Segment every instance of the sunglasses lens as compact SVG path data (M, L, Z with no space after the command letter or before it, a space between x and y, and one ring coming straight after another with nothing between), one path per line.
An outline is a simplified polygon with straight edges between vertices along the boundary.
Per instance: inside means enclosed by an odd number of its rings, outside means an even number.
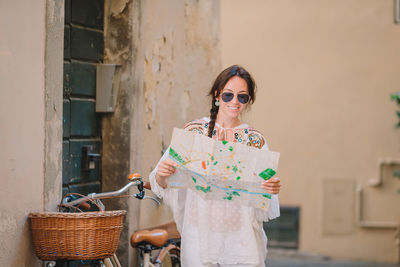
M222 100L225 102L229 102L233 99L234 95L233 93L223 93L221 96Z
M243 104L246 104L249 100L249 95L245 94L238 94L238 101Z

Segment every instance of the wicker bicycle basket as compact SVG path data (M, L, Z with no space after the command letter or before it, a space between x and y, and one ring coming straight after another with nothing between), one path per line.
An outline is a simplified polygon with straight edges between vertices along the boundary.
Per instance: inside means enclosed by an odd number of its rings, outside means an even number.
M29 214L33 243L35 252L39 259L46 261L62 259L69 260L86 260L103 259L111 256L117 250L121 229L122 231L123 218L126 213L123 209L115 211L92 212L76 213L48 212L37 212Z

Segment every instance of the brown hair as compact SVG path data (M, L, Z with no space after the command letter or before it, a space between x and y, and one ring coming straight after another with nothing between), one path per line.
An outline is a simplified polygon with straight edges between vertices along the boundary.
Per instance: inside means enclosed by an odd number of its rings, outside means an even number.
M255 99L255 93L256 85L254 80L248 71L247 71L242 67L238 65L232 65L221 72L217 77L208 95L211 96L211 100L210 119L208 130L208 137L212 137L213 132L219 108L219 107L215 105L215 101L219 96L226 84L232 77L237 76L245 80L247 84L249 94L251 103L254 103Z

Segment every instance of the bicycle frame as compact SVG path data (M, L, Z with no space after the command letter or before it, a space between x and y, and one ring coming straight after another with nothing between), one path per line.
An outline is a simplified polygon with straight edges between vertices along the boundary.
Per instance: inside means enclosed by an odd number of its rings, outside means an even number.
M144 253L144 263L143 267L156 267L155 265L151 263L150 258L150 252L146 253Z
M158 267L162 266L161 264L165 257L165 256L169 255L169 251L173 249L179 249L178 247L172 244L169 244L169 245L162 248L159 254L153 262L151 260L151 256L150 258L151 251L144 252L143 255L143 267Z

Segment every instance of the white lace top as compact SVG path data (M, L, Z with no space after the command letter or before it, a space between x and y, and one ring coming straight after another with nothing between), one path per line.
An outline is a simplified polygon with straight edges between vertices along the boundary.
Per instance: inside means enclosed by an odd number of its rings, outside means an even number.
M272 195L268 212L262 210L226 201L212 200L204 200L195 192L189 189L178 189L168 188L164 189L158 185L155 178L158 164L150 175L151 190L166 203L172 210L177 227L181 234L181 258L182 266L194 267L199 266L263 266L267 251L266 249L267 239L263 229L263 222L280 216L278 195ZM269 149L262 134L245 124L226 130L216 123L213 138L226 140L225 136L230 136L229 141L238 142L267 150ZM203 134L207 134L209 119L203 118L186 124L185 129ZM159 162L168 159L168 149Z

